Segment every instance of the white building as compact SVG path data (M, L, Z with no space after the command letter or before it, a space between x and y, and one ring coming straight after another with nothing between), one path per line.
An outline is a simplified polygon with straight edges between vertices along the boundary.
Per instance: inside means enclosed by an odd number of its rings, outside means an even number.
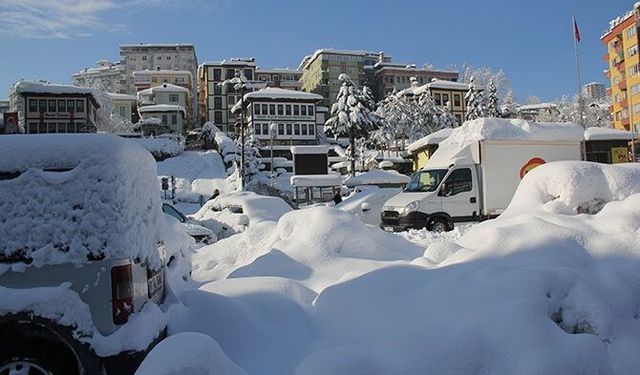
M96 132L96 113L100 106L96 100L93 89L75 86L54 84L38 81L20 81L14 85L10 93L10 111L19 113L19 123L24 124L24 130L26 134L46 133L65 133Z
M137 119L133 117L133 115L137 106L137 97L132 95L123 94L115 93L110 93L106 94L111 98L113 104L112 113L113 114L118 116L125 121L128 121L132 123L136 122Z
M143 120L147 120L153 117L160 119L160 127L150 132L157 135L168 132L176 134L184 134L187 115L185 108L188 102L189 92L186 88L168 83L164 83L161 85L137 92L138 104L138 112Z
M91 87L99 89L106 92L121 93L127 93L127 77L125 67L118 62L114 63L105 60L101 60L96 63L96 67L90 68L86 68L72 75L72 78L74 85L82 87Z
M184 107L177 105L159 104L140 107L139 106L138 111L143 122L152 123L151 119L156 119L160 122L155 123L153 127L149 129L141 129L147 135L158 135L167 133L178 134L182 134L184 129L186 113Z

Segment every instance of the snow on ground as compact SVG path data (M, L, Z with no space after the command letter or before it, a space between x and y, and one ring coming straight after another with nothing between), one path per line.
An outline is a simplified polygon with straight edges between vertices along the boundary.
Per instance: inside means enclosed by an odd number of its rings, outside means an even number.
M193 258L193 277L200 287L182 293L183 307L173 310L169 325L170 333L197 331L213 337L230 360L250 374L462 374L634 374L640 366L640 273L640 196L634 187L640 185L640 166L610 166L578 162L547 163L524 177L509 209L503 217L445 234L407 233L403 236L423 243L423 247L355 220L353 215L333 207L316 207L286 213L279 219L251 222L243 232L201 249Z
M212 195L214 190L217 189L222 192L226 190L226 170L218 152L213 150L209 151L187 151L176 157L170 158L157 163L157 170L158 178L174 176L176 179L177 190L176 191L176 198L180 201L193 203L197 203L202 195L205 201Z

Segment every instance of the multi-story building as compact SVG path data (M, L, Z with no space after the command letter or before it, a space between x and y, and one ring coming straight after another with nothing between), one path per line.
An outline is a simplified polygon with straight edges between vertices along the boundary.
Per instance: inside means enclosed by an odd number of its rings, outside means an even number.
M159 128L152 132L157 135L167 132L177 134L182 134L185 130L186 111L185 108L189 101L189 92L186 88L168 83L164 83L160 85L137 92L138 102L138 112L143 119L147 120L152 117L159 119Z
M19 112L19 123L24 124L24 130L26 134L48 133L69 133L96 132L96 113L100 106L93 94L93 89L68 85L61 85L38 81L20 81L14 85L10 93L10 112Z
M435 79L456 82L459 77L458 72L441 70L434 70L428 67L418 68L414 65L399 64L381 61L385 57L381 54L380 59L373 67L373 87L374 99L378 101L382 100L395 91L400 91L411 86L411 79L416 78L418 83L422 85L426 84Z
M136 110L137 97L132 95L115 93L108 93L108 96L111 98L113 106L112 109L112 114L119 116L122 120L134 123L137 121L138 117L135 110Z
M330 49L318 49L311 55L304 57L300 64L298 69L302 72L301 82L303 91L315 93L323 96L322 106L330 107L335 102L340 86L338 79L339 75L343 73L348 74L355 84L359 87L366 83L370 86L373 84L371 74L374 65L380 60L384 62L391 62L391 57L386 56L382 53L376 53L365 51L357 51Z
M9 112L10 104L10 100L8 99L0 99L0 118L4 112Z
M266 86L280 88L297 91L300 91L302 87L302 83L300 81L302 74L301 70L291 69L264 69L256 68L255 74L258 81L265 82Z
M469 89L469 85L464 83L434 79L430 82L424 85L420 86L417 79L415 77L411 79L412 86L397 93L398 95L416 98L424 92L429 92L437 107L443 109L447 106L459 125L463 123L466 115L466 104L464 98Z
M179 91L187 96L185 101L182 105L185 109L187 114L186 121L189 125L195 122L195 113L193 105L192 95L194 91L193 84L193 80L191 72L184 70L147 70L145 71L133 71L134 83L137 92L147 90L151 88L162 87L173 87L178 86L186 89Z
M262 141L271 140L270 131L271 123L278 127L273 140L274 145L292 145L317 144L324 124L317 124L316 106L323 98L316 94L278 88L267 88L245 94L244 99L246 109L248 125L253 128L256 138Z
M608 29L601 37L601 42L607 46L607 52L603 57L609 66L604 73L610 80L610 87L608 91L611 101L610 109L615 129L631 130L631 123L636 131L640 129L640 89L640 60L638 52L638 20L640 8L640 4L636 4L634 8L622 16L611 21Z
M196 76L198 68L196 53L195 48L192 44L129 44L120 46L120 65L125 66L127 94L136 94L136 82L133 73L145 71L187 71L191 73L192 80ZM196 110L197 96L197 87L194 81L189 83L184 83L185 87L189 84L191 93L190 102L191 113L189 118L197 119L198 115ZM178 74L174 76L174 82L167 82L182 86L182 82L175 82L175 77L185 78L184 75Z
M224 80L233 78L237 70L241 72L247 80L252 81L255 79L256 66L254 58L234 58L227 60L205 62L198 67L199 106L200 118L201 123L208 121L213 122L220 130L230 133L234 132L234 126L236 121L235 117L230 111L233 106L241 99L241 93L235 89L230 85L221 85Z
M92 87L105 92L120 93L124 94L128 92L127 81L127 74L125 70L125 67L118 62L114 63L106 60L101 60L96 63L96 67L90 68L86 68L72 75L72 78L74 85L82 87Z
M583 94L586 99L592 101L597 100L601 100L606 99L607 93L605 85L601 83L597 82L591 82L583 86Z

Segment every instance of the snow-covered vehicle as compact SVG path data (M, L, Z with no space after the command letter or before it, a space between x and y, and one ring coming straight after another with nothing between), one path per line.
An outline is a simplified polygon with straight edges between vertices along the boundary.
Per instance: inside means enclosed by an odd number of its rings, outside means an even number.
M216 237L214 233L209 229L199 224L191 218L186 216L181 212L171 205L167 203L162 203L162 210L164 213L173 217L183 224L185 228L187 234L192 237L198 242L208 244L216 241Z
M454 130L451 136L440 144L439 148L427 162L424 168L416 173L403 192L391 198L385 203L381 213L382 228L387 231L402 231L412 228L425 228L436 231L453 230L454 223L479 221L496 217L506 209L524 175L537 166L548 162L564 160L581 160L582 150L583 129L575 124L531 123L521 120L511 120L483 118L469 122Z
M55 134L51 135L8 135L0 138L0 148L5 156L0 162L0 374L92 374L133 372L148 350L165 335L166 319L159 307L165 296L164 272L166 255L160 231L165 219L162 213L153 159L147 151L130 140L104 134Z

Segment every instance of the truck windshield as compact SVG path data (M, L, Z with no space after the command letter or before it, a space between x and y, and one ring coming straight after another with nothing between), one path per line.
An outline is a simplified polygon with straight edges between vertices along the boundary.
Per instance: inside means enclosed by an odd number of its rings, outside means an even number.
M405 191L410 192L432 192L436 190L445 176L448 170L444 169L437 169L435 170L425 170L417 172L406 187Z

